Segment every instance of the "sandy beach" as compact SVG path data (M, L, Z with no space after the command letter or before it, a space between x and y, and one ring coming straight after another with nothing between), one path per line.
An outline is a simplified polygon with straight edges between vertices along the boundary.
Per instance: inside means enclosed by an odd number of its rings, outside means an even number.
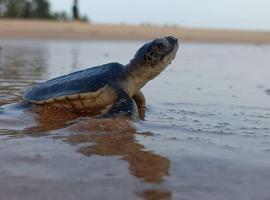
M18 20L0 19L0 38L5 39L52 39L75 40L100 40L104 39L119 40L145 40L166 35L173 35L179 38L183 41L200 42L226 42L249 43L270 43L270 32L247 31L231 30L202 29L171 27L142 26L123 25L95 24L91 24L75 22L56 22L52 21Z

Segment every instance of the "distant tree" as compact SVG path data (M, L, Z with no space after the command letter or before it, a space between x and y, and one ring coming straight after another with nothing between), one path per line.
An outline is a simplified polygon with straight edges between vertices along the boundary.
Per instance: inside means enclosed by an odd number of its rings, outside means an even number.
M32 5L31 7L31 2L27 1L25 2L24 13L23 18L31 18L32 17L31 14L31 9Z
M7 0L5 1L6 3L6 10L4 15L5 17L18 18L23 17L24 13L24 8L26 1L24 0Z
M3 16L6 8L6 0L0 0L0 17Z
M50 5L48 1L46 0L32 0L31 10L32 18L36 18L47 19L53 18L52 17L50 13Z
M50 8L50 4L48 0L0 0L0 17L15 18L25 18L44 19L48 19L66 21L71 19L67 13L65 12L51 12ZM78 8L78 0L74 0L73 11L73 18L79 20L80 18ZM81 20L87 22L88 20L87 16L83 16Z
M73 10L73 19L76 20L80 20L79 13L78 4L78 0L74 0L73 5L72 12Z
M2 16L10 18L37 18L48 19L52 18L51 14L50 13L50 5L48 1L46 0L0 0L0 5L4 11L2 11Z

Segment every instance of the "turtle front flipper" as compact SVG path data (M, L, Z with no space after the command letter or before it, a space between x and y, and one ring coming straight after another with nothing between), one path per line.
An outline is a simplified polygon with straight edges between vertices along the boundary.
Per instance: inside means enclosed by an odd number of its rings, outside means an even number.
M138 111L137 106L133 98L132 98L122 89L118 83L115 82L110 84L111 88L113 88L117 94L118 97L111 109L104 115L101 117L106 117L104 118L111 117L125 117L129 118L133 120L137 120L138 118Z
M101 116L106 118L111 117L125 117L129 118L133 120L137 120L138 118L138 113L137 106L134 100L127 95L121 95L117 100L111 109L103 116Z
M142 92L140 91L139 91L131 98L133 98L137 105L139 118L142 120L146 119L145 118L145 113L146 105L145 107L146 102L145 98Z

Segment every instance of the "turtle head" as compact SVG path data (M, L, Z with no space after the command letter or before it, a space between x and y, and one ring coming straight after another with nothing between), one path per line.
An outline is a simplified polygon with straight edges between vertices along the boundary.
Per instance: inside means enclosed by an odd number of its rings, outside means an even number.
M143 67L146 71L149 76L155 76L168 66L175 57L178 49L178 41L175 37L170 36L169 37L159 38L147 43L138 50L134 57L133 61L139 65L139 67Z

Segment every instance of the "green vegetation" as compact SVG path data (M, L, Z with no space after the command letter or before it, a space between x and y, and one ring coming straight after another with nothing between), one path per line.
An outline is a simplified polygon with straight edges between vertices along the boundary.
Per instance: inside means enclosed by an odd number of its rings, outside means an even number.
M0 0L0 17L11 18L38 19L45 19L58 20L65 21L70 20L70 19L69 15L65 12L55 12L53 13L50 9L50 3L46 0ZM83 21L88 21L87 17L83 17Z

